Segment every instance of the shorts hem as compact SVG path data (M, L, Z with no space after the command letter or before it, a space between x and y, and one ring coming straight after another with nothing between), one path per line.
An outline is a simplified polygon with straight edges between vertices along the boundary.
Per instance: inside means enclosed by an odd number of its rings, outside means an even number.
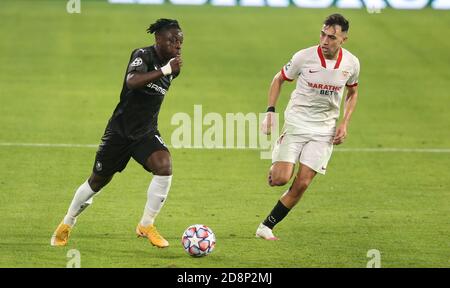
M287 160L283 159L275 159L277 160L272 159L272 164L273 164L277 162L286 162L291 163L295 165L298 161Z
M299 163L308 167L318 173L322 175L325 175L326 174L326 170L314 168L308 163L299 161Z

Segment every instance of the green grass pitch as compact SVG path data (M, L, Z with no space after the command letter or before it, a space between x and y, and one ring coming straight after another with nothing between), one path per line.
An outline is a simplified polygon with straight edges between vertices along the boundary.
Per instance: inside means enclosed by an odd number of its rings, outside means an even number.
M450 153L382 152L334 152L326 175L317 177L299 204L275 230L281 241L272 242L255 239L254 233L258 224L268 213L286 187L271 188L265 183L270 160L260 160L258 150L172 149L174 178L169 198L155 224L172 245L161 251L135 236L134 229L141 216L151 176L133 161L95 198L94 203L79 219L67 248L49 247L50 237L68 207L75 190L90 174L96 148L34 147L8 146L4 143L57 143L98 144L104 128L118 100L126 65L132 49L153 43L144 30L155 19L163 17L178 18L185 33L182 74L174 83L165 100L159 118L161 133L168 143L175 127L170 124L172 114L179 112L193 113L194 104L202 104L204 112L231 113L261 112L265 109L267 91L272 78L297 50L318 43L320 24L324 17L339 9L257 8L236 8L120 5L81 0L81 14L66 14L66 1L0 1L0 8L0 124L0 267L66 267L68 249L80 250L82 267L367 267L367 250L378 249L381 253L381 267L450 267L450 176ZM442 33L450 24L450 12L427 9L420 11L398 11L387 9L378 14L370 14L363 9L340 11L351 20L350 39L344 46L360 58L361 67L359 103L350 125L350 136L341 148L450 148L449 78L450 40ZM179 239L185 227L196 223L206 224L214 230L217 238L216 250L206 258L195 259L185 255ZM284 86L278 110L283 110L294 84Z

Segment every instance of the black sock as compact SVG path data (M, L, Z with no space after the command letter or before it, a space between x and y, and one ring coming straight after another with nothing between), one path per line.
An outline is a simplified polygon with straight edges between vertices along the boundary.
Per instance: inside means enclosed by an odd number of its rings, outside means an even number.
M277 203L271 212L268 216L264 221L263 224L271 229L278 223L283 220L284 217L289 213L290 209L284 206L281 201L278 201Z

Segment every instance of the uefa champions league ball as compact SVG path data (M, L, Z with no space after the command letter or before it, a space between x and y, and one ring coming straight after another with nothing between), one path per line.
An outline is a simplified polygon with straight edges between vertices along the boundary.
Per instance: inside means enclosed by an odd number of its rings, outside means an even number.
M212 230L208 227L204 225L198 224L189 226L184 232L181 241L184 249L190 256L197 257L205 256L209 254L213 251L216 242L215 235Z

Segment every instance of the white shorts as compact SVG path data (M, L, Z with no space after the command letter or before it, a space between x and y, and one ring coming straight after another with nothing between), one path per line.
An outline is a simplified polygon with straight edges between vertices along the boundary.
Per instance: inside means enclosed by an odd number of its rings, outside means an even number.
M289 134L283 133L276 142L272 154L272 163L279 162L290 162L295 164L299 162L309 167L318 173L325 174L327 165L331 157L333 146L332 141L334 136L323 136L307 134Z

